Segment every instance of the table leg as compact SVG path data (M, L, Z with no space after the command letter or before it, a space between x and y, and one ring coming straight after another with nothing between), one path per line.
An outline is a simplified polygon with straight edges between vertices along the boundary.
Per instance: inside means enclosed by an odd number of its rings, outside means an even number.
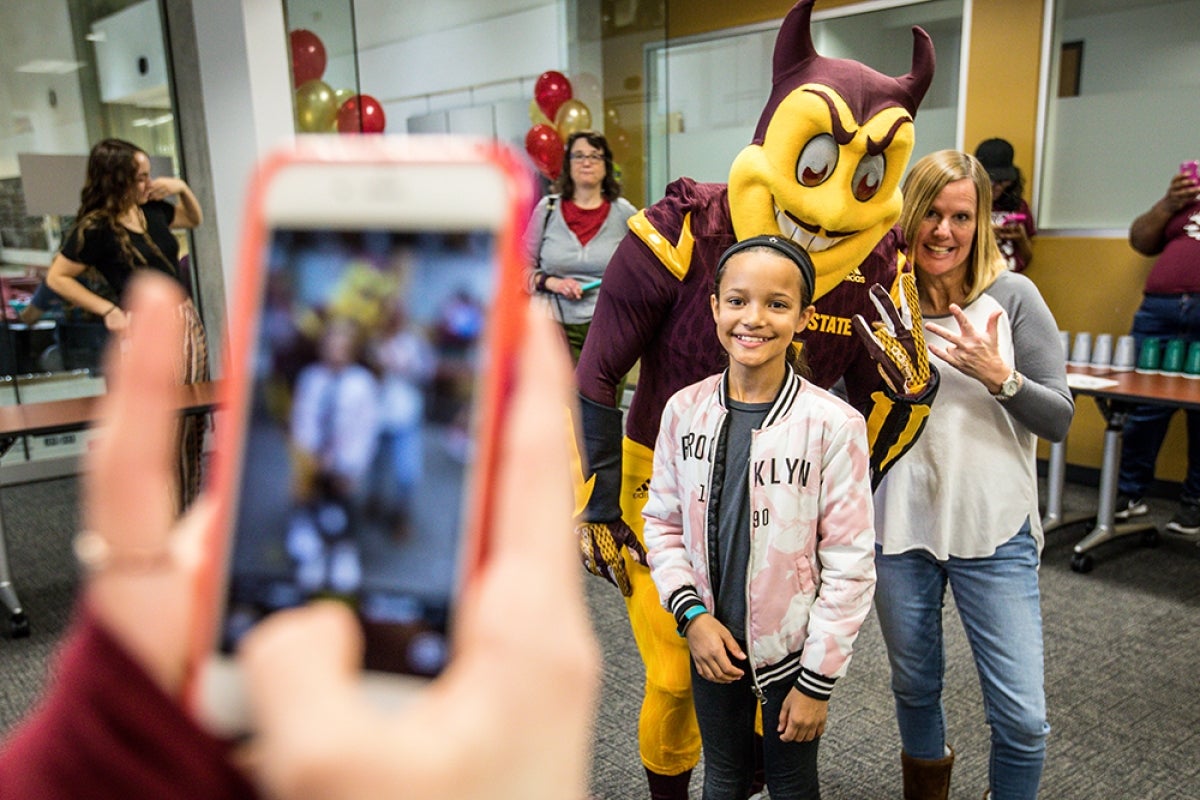
M1096 525L1074 548L1071 564L1073 570L1082 573L1089 572L1095 564L1089 551L1104 543L1117 538L1156 529L1153 524L1145 521L1116 523L1114 517L1123 429L1128 413L1127 408L1118 403L1113 403L1103 398L1096 398L1096 402L1106 420Z
M1049 532L1058 528L1089 520L1095 519L1095 515L1087 512L1073 512L1068 514L1063 511L1063 501L1066 467L1066 441L1058 442L1051 442L1050 447L1047 475L1047 495L1045 511L1041 524L1044 532Z
M9 612L9 632L15 639L30 635L29 623L13 585L7 551L7 543L5 535L2 504L0 504L0 602ZM2 437L0 441L0 458L7 452L15 441L14 437Z
M2 522L0 522L0 601L9 612L9 632L15 639L29 635L29 623L11 580L10 571L7 554L7 548L2 529Z

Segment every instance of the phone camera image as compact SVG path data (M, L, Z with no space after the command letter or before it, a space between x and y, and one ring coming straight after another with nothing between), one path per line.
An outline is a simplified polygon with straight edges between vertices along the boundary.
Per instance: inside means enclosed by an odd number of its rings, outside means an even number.
M361 622L366 641L365 668L421 676L438 675L448 659L448 629L460 568L466 489L472 457L473 408L486 315L493 293L495 236L487 232L419 232L277 229L269 240L265 295L258 330L221 645L227 654L262 616L318 598L336 598L352 606Z

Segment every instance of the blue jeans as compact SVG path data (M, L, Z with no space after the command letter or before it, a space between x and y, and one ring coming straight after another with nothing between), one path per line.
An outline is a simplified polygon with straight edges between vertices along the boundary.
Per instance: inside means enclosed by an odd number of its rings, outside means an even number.
M1156 462L1172 416L1179 409L1160 405L1137 405L1129 412L1123 432L1123 440L1118 482L1119 491L1136 498L1143 497L1154 478ZM1185 294L1169 296L1146 296L1134 317L1132 332L1139 353L1143 340L1156 337L1165 340L1180 338L1190 342L1200 340L1200 295ZM1188 465L1182 493L1185 499L1200 501L1200 411L1186 410L1188 444L1187 449Z
M705 760L703 800L741 800L748 795L754 770L753 743L757 700L748 662L734 660L735 665L743 669L745 674L735 682L724 684L711 682L699 676L692 661L692 692ZM762 717L763 721L763 763L768 791L772 800L820 800L817 763L820 738L805 742L784 742L780 740L777 725L784 700L793 687L793 681L783 680L763 687Z
M415 492L421 480L424 460L422 427L418 422L408 427L387 429L379 434L377 451L372 466L367 478L369 502L382 512L403 515L409 512Z
M1042 630L1038 578L1038 551L1027 521L1018 533L989 557L940 561L922 549L889 556L876 549L877 582L874 604L888 651L900 737L904 751L917 759L939 759L945 755L945 721L942 703L944 656L942 619L946 584L950 585L972 650L981 685L986 716L991 729L990 784L992 800L1036 799L1045 755L1045 743L1049 730L1045 709Z

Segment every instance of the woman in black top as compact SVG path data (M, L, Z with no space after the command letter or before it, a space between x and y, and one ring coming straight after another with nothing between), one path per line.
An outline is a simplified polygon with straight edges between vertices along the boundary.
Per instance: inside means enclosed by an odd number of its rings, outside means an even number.
M137 269L153 269L180 280L178 257L179 245L171 228L195 228L204 218L197 199L183 179L166 177L151 178L149 157L132 143L117 139L105 139L94 146L90 154L76 222L51 265L46 281L49 288L71 303L102 318L108 331L119 332L128 326L128 317L120 304L127 284ZM195 498L200 486L200 459L204 420L189 416L182 422L178 496L181 510ZM187 333L183 345L180 376L184 384L208 379L207 343L201 320L190 299L180 307ZM119 300L115 302L89 289L78 279L88 267L96 267ZM178 203L167 203L165 197L176 196Z

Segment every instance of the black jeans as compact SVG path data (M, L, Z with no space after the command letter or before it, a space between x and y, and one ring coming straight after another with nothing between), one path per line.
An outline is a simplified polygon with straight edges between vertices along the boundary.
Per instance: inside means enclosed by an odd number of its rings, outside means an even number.
M705 763L703 800L743 800L747 797L754 770L753 743L757 699L749 666L746 662L735 662L746 674L737 681L726 685L710 682L699 676L692 661L692 693L701 737ZM767 787L772 800L820 800L817 764L819 738L806 742L780 742L777 726L782 704L794 684L790 681L780 681L763 688L763 756Z

